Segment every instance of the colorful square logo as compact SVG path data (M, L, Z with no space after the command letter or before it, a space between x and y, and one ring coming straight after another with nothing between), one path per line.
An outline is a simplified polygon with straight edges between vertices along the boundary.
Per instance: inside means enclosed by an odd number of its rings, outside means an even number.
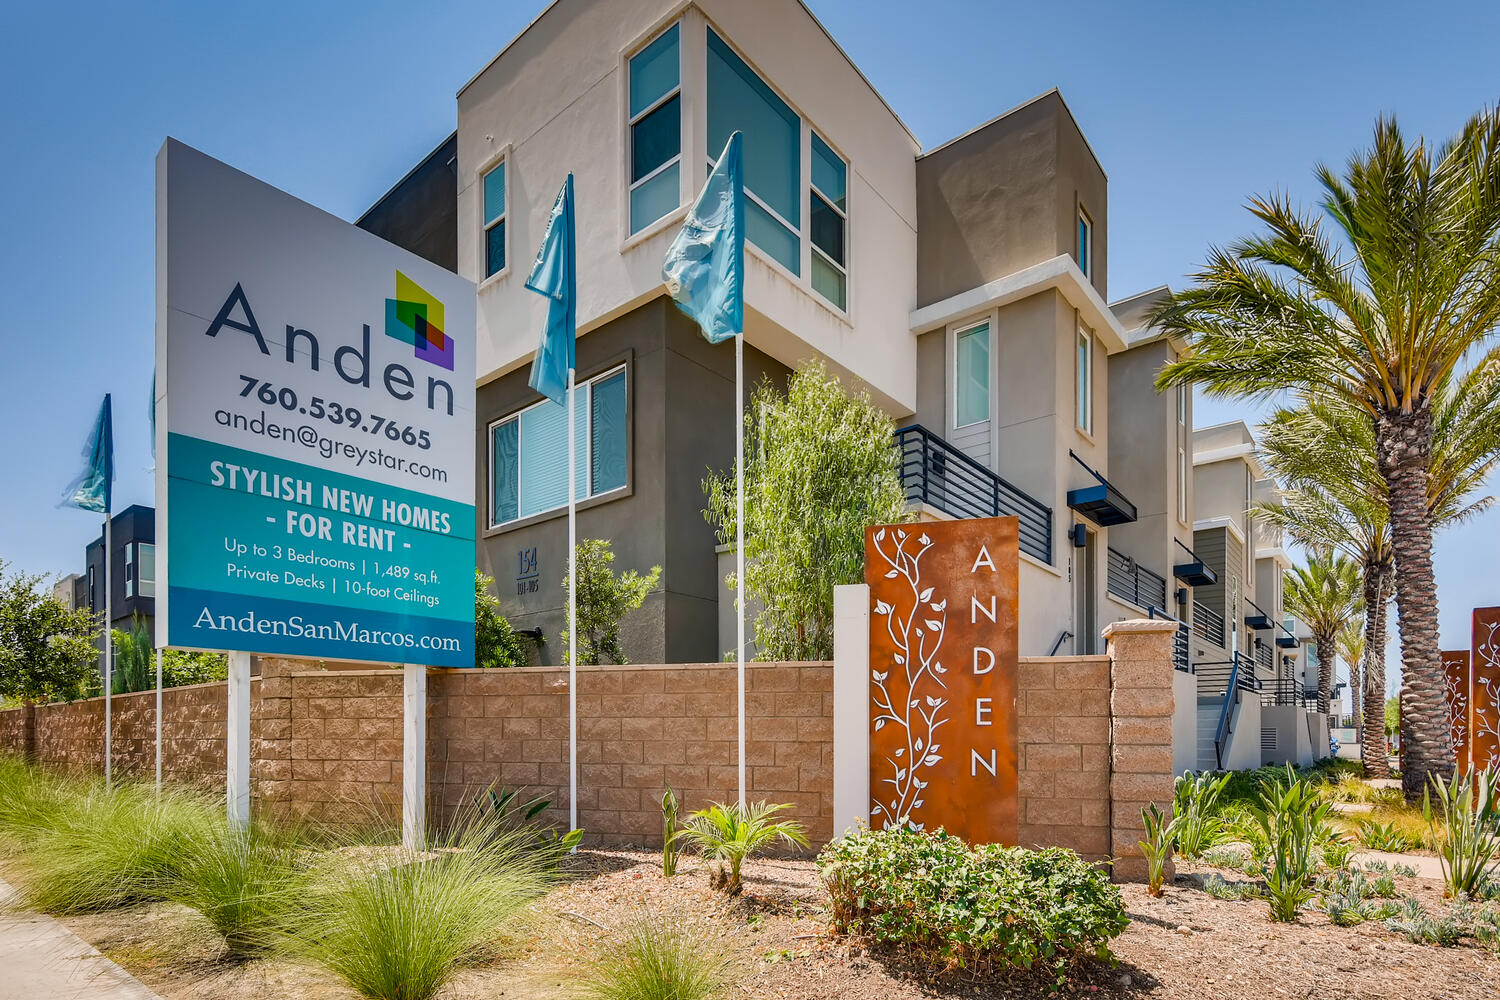
M452 371L454 367L454 339L444 333L444 305L404 273L396 271L396 298L386 300L386 335L413 346L415 358Z

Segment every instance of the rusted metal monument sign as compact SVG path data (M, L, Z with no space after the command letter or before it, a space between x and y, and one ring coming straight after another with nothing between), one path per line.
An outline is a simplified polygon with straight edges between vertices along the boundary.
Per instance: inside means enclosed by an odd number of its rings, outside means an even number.
M1017 686L1018 519L1005 517L871 527L865 535L866 580L870 590L870 824L877 829L899 826L904 820L929 831L942 827L974 843L1018 843Z

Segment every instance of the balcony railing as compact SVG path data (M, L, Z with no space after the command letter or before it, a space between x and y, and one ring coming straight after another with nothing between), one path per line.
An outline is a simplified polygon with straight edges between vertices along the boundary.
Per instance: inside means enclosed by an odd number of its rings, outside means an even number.
M1194 632L1208 642L1220 648L1224 647L1225 641L1225 625L1223 617L1217 612L1203 604L1194 602L1192 615Z
M907 500L929 505L958 518L1017 516L1020 522L1019 535L1020 550L1046 563L1052 562L1052 510L922 426L914 424L898 429L896 439L899 449L900 475Z
M1159 607L1153 606L1148 608L1149 618L1173 621L1177 626L1173 636L1173 651L1172 656L1174 669L1189 673L1194 672L1190 662L1190 646L1187 623L1168 614Z
M1107 589L1109 593L1141 608L1162 607L1166 605L1167 586L1165 578L1138 564L1136 560L1110 547L1107 551Z
M1255 660L1257 665L1267 671L1274 671L1274 660L1270 643L1258 642L1255 648Z

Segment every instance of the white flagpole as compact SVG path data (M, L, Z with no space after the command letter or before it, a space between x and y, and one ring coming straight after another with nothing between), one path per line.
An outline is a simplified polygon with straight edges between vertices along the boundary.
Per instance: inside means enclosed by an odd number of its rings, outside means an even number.
M736 431L736 541L737 667L737 703L738 801L742 809L746 804L746 724L745 711L746 689L745 664L745 610L744 513L744 403L743 396L744 368L744 332L736 336L735 374L736 396L734 415Z
M569 776L570 831L577 829L577 683L576 671L579 639L576 614L576 595L579 584L576 573L576 497L575 370L571 367L568 371L568 449L569 495L568 518L569 552L568 625L569 635Z
M163 722L162 716L163 656L163 651L159 646L155 652L155 784L157 793L161 792L162 778L162 752Z
M112 594L110 569L112 560L110 513L106 512L104 516L104 543L103 548L104 570L103 576L105 593L104 662L104 735L103 758L106 790L112 787L112 649Z

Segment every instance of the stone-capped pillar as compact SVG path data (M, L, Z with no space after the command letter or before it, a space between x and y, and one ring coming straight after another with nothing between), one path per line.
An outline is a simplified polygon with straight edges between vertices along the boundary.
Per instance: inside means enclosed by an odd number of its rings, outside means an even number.
M1172 650L1177 623L1167 620L1127 620L1108 625L1103 631L1110 660L1110 787L1111 850L1115 858L1114 877L1118 880L1143 880L1147 866L1137 843L1145 836L1141 812L1152 801L1167 815L1172 804L1174 777L1172 723L1175 704Z

